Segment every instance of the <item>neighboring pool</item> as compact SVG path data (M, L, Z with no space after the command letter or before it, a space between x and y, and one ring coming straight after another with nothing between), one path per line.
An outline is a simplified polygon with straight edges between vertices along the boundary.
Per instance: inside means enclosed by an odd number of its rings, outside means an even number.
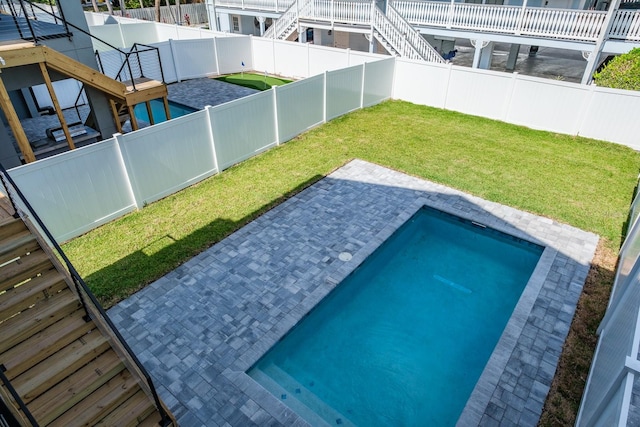
M335 425L387 426L391 425L422 426L455 425L543 251L541 247L427 207L421 209L247 372L250 376L313 425L325 422Z
M168 100L170 113L172 119L192 113L199 110ZM150 101L152 112L152 114L156 124L167 120L162 100L156 99ZM138 121L150 122L145 103L135 105L134 109L134 113Z

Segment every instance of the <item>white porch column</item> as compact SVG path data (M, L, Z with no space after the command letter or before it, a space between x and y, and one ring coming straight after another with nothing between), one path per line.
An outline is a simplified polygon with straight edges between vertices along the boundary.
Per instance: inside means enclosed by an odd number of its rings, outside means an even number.
M515 70L516 65L518 57L520 46L519 44L511 44L506 64L506 70L511 71Z
M206 0L206 6L207 16L209 23L209 29L216 31L220 31L216 12L215 7L215 0Z
M581 83L584 84L589 84L596 69L598 64L598 61L604 45L607 39L613 22L613 18L619 7L621 0L614 0L610 6L603 24L597 41L594 49L589 56L583 77Z
M479 68L484 69L490 69L492 60L492 56L494 47L494 42L485 42L480 44L481 48L481 55L479 63ZM483 47L484 43L488 43L487 44Z
M299 27L298 41L301 43L306 43L306 27L300 26Z
M472 68L478 68L479 65L482 48L482 40L476 40L475 43L474 60L473 58Z
M263 16L258 16L257 19L259 23L260 33L260 37L264 36L265 28L265 22L266 18Z

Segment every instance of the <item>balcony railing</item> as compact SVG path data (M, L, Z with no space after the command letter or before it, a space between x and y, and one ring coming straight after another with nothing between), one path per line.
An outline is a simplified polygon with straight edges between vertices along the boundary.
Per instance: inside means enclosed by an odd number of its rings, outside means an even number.
M413 26L436 27L454 29L549 38L587 42L595 42L602 30L607 12L603 11L511 6L487 5L438 1L413 1L399 0L391 3L401 16ZM304 17L331 22L340 22L354 24L370 24L371 16L371 3L367 1L314 0L309 12L311 16ZM640 10L616 10L609 38L618 40L640 41ZM216 0L216 6L247 9L253 9L281 13L294 2L290 0Z

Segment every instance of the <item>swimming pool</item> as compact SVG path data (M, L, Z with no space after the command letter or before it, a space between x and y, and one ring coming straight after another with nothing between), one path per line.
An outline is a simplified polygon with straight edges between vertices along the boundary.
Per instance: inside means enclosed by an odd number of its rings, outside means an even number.
M421 209L395 233L247 372L251 377L312 424L375 425L453 425L459 417L543 251L541 247L469 221L426 207Z
M198 110L182 104L169 100L169 107L171 118L174 119L194 112ZM150 101L152 113L155 123L160 123L166 121L166 114L165 114L163 101L159 99L155 99ZM135 105L134 109L134 113L138 121L150 123L148 114L145 103Z

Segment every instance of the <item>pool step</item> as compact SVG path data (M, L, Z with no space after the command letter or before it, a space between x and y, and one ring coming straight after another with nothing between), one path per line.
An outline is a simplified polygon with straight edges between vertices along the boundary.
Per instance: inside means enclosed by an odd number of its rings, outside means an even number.
M251 376L260 384L291 408L303 418L313 425L337 425L351 427L357 426L344 415L326 403L314 393L276 365L271 364L262 371L254 368L251 372Z

